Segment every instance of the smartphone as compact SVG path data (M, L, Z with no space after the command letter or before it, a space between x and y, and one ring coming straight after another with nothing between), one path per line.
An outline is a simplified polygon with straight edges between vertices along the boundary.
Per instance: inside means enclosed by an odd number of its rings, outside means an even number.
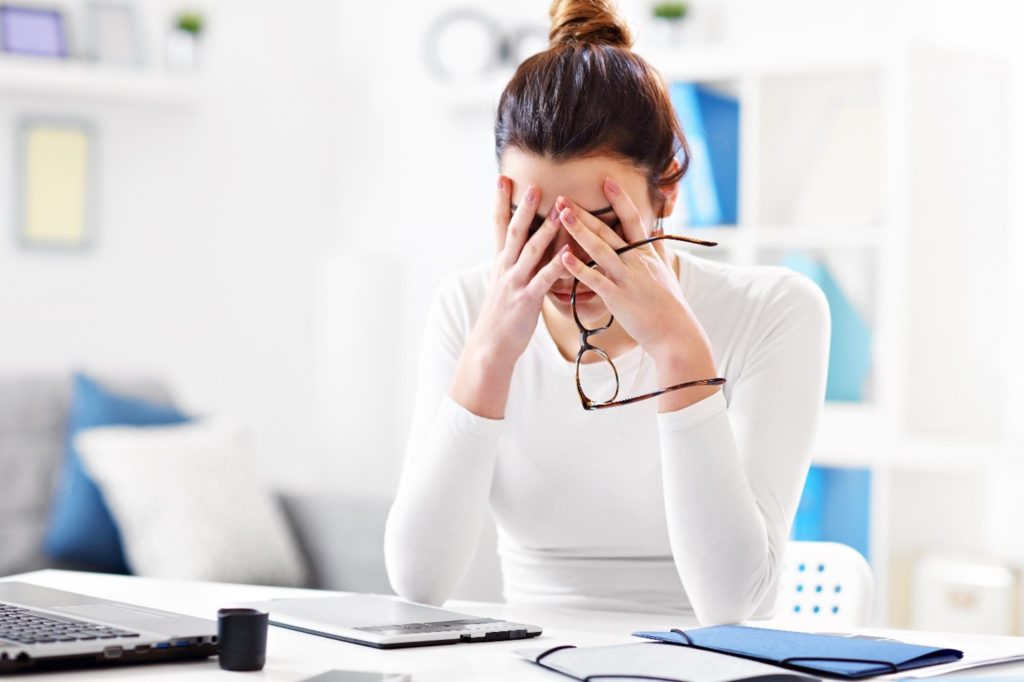
M410 675L402 673L388 673L342 670L331 670L304 680L301 682L410 682L411 678Z

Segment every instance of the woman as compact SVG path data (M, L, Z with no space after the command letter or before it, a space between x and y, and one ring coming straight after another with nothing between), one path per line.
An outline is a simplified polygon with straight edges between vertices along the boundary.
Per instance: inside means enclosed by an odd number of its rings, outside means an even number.
M506 599L514 603L655 612L694 612L703 624L734 622L770 613L785 544L805 478L825 390L829 320L825 298L809 280L782 268L721 265L666 247L663 240L618 253L625 246L659 234L661 219L673 212L685 167L685 142L662 80L643 59L631 52L629 31L607 0L555 0L549 49L523 62L501 96L494 132L499 165L495 216L498 251L493 263L447 278L434 299L425 336L415 411L402 480L386 529L386 556L390 579L397 593L415 602L442 603L456 587L473 555L488 509L497 521ZM575 279L578 321L591 330L615 318L609 329L587 339L609 355L620 378L619 398L687 384L644 401L590 412L580 407L574 363L581 340L570 297ZM596 353L586 353L579 370L581 389L598 404L610 398L615 386L613 372ZM722 376L725 385L691 383Z

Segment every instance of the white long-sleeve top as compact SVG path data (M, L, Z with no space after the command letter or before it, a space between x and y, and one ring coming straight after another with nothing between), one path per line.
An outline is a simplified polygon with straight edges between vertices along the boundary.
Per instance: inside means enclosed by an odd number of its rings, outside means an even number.
M777 266L738 267L680 253L679 280L684 296L708 335L719 376L728 379L722 391L678 411L658 414L656 399L605 410L583 411L576 390L573 363L561 356L542 318L515 367L504 420L487 419L471 413L449 397L448 389L458 358L479 313L488 283L489 264L453 275L443 282L432 303L422 346L415 407L401 483L387 523L385 542L387 569L395 592L412 601L440 604L453 592L471 560L489 509L496 520L506 600L512 603L655 612L694 613L703 624L732 622L771 614L783 552L807 471L824 397L829 338L829 311L823 294L808 278ZM637 347L615 358L623 397L658 388L653 359ZM594 378L604 370L600 363L581 367Z

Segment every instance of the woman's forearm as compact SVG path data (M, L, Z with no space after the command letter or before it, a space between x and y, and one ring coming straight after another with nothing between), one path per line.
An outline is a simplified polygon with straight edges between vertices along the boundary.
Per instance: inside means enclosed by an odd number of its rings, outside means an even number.
M658 381L658 389L700 379L709 379L717 376L713 359L709 348L702 345L695 344L690 348L682 344L677 344L667 352L655 358ZM719 386L696 386L666 393L658 397L658 413L665 413L680 410L699 402L721 390Z
M769 529L749 483L731 428L723 394L719 392L681 412L659 415L662 448L664 494L670 541L677 569L693 608L702 625L739 622L751 616L767 595L775 577L777 542L782 529Z
M474 555L488 507L498 443L504 422L477 417L446 396L439 405L434 423L421 441L411 442L398 494L388 518L385 534L385 555L391 585L400 596L415 602L439 604L446 600L457 586Z
M734 370L739 379L728 385L729 403L723 390L683 409L659 414L664 492L669 536L677 569L698 618L706 625L743 620L754 614L772 595L810 460L823 404L828 359L829 313L824 294L810 281L793 274L779 281L768 297L760 318L752 321L751 350Z
M460 356L448 393L454 401L475 415L489 419L503 419L508 397L512 374L515 364L515 358L507 359L495 348L489 348L470 339Z

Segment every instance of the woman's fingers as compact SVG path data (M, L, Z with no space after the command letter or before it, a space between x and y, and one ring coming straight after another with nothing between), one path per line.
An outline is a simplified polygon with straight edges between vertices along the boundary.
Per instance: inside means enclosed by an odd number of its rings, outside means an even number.
M666 257L665 244L664 240L654 241L651 245L661 260L668 262ZM657 225L651 232L651 237L664 236L664 230Z
M593 291L607 303L614 295L617 287L611 280L596 269L587 265L574 256L569 250L565 249L560 254L565 268L577 279Z
M550 261L543 266L532 279L526 288L529 295L534 298L541 298L546 294L565 271L565 266L562 259L563 254L569 250L567 245L552 257Z
M627 244L612 227L600 219L580 207L569 199L560 199L563 206L567 206L571 207L578 218L592 231L596 234L614 249L621 248Z
M524 194L518 206L512 215L508 225L503 247L499 260L505 269L511 268L517 261L527 237L528 229L535 216L540 193L536 187L530 185Z
M627 242L634 243L647 238L647 232L640 213L636 206L616 181L607 176L603 184L604 193L611 204L623 227L623 234Z
M495 197L494 218L496 251L500 253L504 246L507 231L511 217L511 181L502 175L499 175L497 183L497 191Z
M542 224L533 235L529 237L516 262L511 269L520 280L525 282L530 278L544 254L561 228L557 210L553 207L548 216Z
M612 247L584 224L572 208L567 206L559 215L560 220L570 234L586 253L614 279L621 276L623 265L622 260Z

